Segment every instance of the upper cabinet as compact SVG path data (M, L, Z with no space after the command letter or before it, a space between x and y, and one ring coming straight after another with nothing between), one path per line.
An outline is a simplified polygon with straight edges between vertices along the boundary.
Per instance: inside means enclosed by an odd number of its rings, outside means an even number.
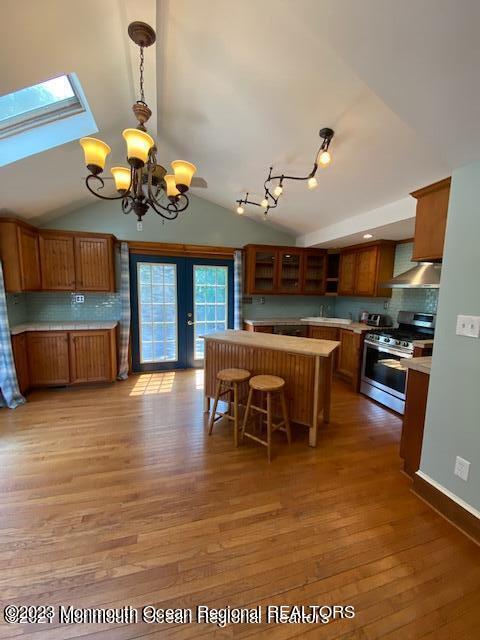
M12 219L0 219L0 258L3 263L6 292L33 291L89 291L106 292L115 290L114 263L114 236L39 229L20 221Z
M278 247L266 245L247 245L244 252L245 264L245 272L244 289L246 294L300 294L307 295L312 294L323 295L325 291L326 259L326 254L324 250L301 249L297 247Z
M338 294L347 296L382 297L391 297L391 289L381 287L381 283L390 279L393 275L395 248L395 242L382 241L365 245L360 245L341 250L340 259Z
M451 178L447 178L410 194L417 199L414 245L412 259L414 261L437 261L442 260L449 198Z
M42 290L74 291L76 287L74 253L74 240L73 236L56 232L44 232L40 231L39 236L40 256L42 280Z
M76 286L78 290L87 291L113 291L115 287L114 276L113 249L113 238L111 237L76 236L74 248L75 250L75 260Z
M41 289L38 233L36 229L30 225L5 218L0 220L0 255L3 265L5 288L7 292L33 291Z

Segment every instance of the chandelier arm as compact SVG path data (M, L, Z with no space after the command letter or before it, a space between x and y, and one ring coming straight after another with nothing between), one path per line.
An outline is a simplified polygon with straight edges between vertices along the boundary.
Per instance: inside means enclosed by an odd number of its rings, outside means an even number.
M122 210L124 214L128 214L132 211L133 207L134 201L133 197L130 195L125 195L122 201Z
M122 194L118 196L104 196L97 192L104 187L104 181L99 175L89 174L85 179L85 183L88 190L94 195L99 198L106 200L119 200L124 198L126 194ZM93 189L90 185L91 180L95 180L101 183L97 189Z
M166 208L157 201L148 198L147 201L148 203L157 214L164 218L168 220L173 220L177 218L179 212L175 209L171 209L169 204ZM157 210L157 206L161 208Z

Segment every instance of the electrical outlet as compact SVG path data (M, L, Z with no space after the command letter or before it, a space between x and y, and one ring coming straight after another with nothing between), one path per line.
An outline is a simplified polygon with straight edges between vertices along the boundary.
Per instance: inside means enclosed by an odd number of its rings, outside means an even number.
M389 300L385 300L383 305L384 309L384 310L388 310L390 307L390 302Z
M468 476L469 472L470 462L457 455L455 464L454 473L464 481L468 481Z
M74 302L77 303L84 303L85 299L83 294L75 294L74 297Z
M480 338L480 316L458 315L457 318L456 330L456 334L458 335L476 338Z

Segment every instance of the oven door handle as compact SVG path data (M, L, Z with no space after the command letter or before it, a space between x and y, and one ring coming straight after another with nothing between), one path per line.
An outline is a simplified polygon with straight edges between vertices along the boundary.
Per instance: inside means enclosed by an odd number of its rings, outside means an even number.
M413 357L412 353L402 351L394 349L395 348L381 346L377 343L372 343L365 341L365 348L373 348L374 350L399 356L409 359Z

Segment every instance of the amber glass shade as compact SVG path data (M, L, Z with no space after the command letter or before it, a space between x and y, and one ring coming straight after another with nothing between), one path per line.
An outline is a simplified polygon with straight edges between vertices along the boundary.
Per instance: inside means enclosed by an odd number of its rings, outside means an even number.
M84 151L85 159L85 163L90 172L96 174L102 172L105 166L106 157L111 151L110 147L102 141L98 139L90 137L84 137L79 141Z
M166 185L166 192L168 197L175 197L179 195L180 195L180 193L176 186L175 176L171 174L166 174L164 178Z
M174 172L176 185L179 191L183 192L189 189L191 182L193 176L196 171L196 166L189 162L180 160L176 160L171 163Z
M147 133L138 129L130 128L132 129L125 129L122 134L127 144L127 158L129 163L136 168L142 167L147 162L150 149L154 146L154 139Z
M110 170L114 178L115 184L117 191L122 192L128 191L130 186L131 178L131 172L130 168L120 167L114 167Z

